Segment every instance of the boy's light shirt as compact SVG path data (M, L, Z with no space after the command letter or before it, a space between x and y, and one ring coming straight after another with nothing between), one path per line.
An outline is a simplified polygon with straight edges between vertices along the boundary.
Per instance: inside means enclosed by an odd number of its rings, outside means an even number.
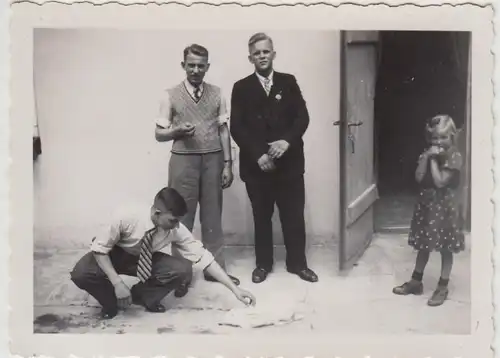
M160 107L160 111L159 115L155 120L155 124L163 128L171 128L172 124L171 113L171 106L170 97L166 91L161 100ZM221 102L220 104L218 121L220 126L228 124L229 120L229 113L227 107L227 101L225 97L221 93ZM186 88L190 95L194 98L194 87L186 80L184 80L184 84ZM203 94L204 86L204 82L200 86L201 93Z
M265 89L265 77L256 72L255 73L255 74L258 78L263 88ZM270 82L269 83L270 88L272 87L274 83L273 81L274 73L274 69L269 75L267 78Z
M91 251L98 253L107 254L111 251L114 246L119 246L127 252L137 256L140 254L142 239L146 231L154 228L150 215L150 207L138 208L132 206L130 207L125 207L115 212L110 221L96 236L91 245ZM213 255L205 249L201 241L196 239L188 229L181 223L178 227L166 232L159 231L154 235L152 245L153 252L159 252L170 254L171 246L175 247L181 256L193 263L193 269L202 271L214 261Z

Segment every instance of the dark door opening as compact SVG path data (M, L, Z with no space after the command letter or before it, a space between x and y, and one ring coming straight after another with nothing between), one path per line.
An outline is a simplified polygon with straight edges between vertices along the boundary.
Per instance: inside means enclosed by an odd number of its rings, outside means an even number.
M426 145L424 134L424 120L437 114L450 114L459 129L465 128L468 107L467 103L469 32L382 31L380 35L380 54L375 102L375 117L377 145L376 156L378 183L380 199L376 204L375 215L375 231L408 231L418 188L414 178L417 160Z

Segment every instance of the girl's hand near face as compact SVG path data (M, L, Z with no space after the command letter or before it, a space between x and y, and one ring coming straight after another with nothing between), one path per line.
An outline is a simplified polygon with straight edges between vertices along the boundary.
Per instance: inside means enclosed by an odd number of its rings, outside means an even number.
M419 156L418 161L419 164L425 162L429 159L429 155L428 155L427 151L425 151Z
M431 157L439 155L441 153L442 149L436 146L431 146L427 151L426 153Z
M435 150L431 149L434 147L430 147L422 152L422 153L419 157L419 163L422 162L427 162L427 160L431 158L433 154L431 153Z

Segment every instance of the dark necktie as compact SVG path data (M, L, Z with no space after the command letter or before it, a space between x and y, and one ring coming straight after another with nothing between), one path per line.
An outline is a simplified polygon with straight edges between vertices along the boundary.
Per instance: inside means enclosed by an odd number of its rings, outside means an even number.
M143 238L141 246L141 250L137 267L137 276L141 282L145 282L146 280L150 278L152 271L152 255L153 251L152 247L153 235L153 231L151 230L146 232Z
M201 91L200 87L196 87L194 88L194 92L195 100L198 101L201 97Z

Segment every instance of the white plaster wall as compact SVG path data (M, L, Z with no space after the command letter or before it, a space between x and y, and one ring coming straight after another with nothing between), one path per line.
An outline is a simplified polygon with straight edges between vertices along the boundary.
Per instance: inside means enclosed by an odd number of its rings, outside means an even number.
M205 80L220 86L229 97L234 82L250 73L252 68L247 59L247 41L252 31L181 31L63 30L39 29L34 32L34 72L35 106L43 152L34 165L35 225L36 245L87 245L93 232L106 221L114 206L134 202L150 202L154 194L167 183L170 144L157 143L154 138L154 120L158 109L158 99L163 89L176 84L184 78L180 64L183 48L194 41L209 48L211 67ZM330 242L336 233L338 222L338 128L332 125L339 115L339 32L284 31L268 33L274 38L277 55L275 69L295 75L306 99L311 118L310 126L304 138L306 154L306 219L309 243ZM236 161L236 177L233 186L225 192L223 222L229 244L252 244L253 220L244 185L239 178ZM276 232L280 230L276 216ZM283 242L278 234L277 242Z

